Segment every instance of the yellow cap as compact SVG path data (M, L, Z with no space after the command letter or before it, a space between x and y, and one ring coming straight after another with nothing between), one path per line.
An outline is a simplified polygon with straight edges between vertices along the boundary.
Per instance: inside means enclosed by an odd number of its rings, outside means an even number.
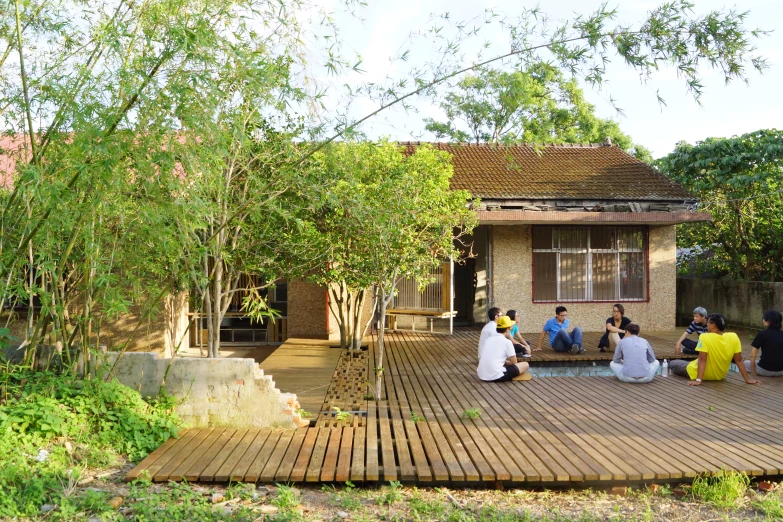
M509 328L515 324L515 321L511 320L508 316L503 316L498 319L497 324L497 328Z

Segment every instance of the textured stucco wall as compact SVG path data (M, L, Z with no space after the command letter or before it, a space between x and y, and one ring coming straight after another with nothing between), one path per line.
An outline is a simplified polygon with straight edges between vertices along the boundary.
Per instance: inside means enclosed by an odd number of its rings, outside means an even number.
M327 312L326 289L317 285L301 280L293 280L288 283L288 303L287 338L304 338L327 339ZM330 328L333 322L330 321Z
M492 306L518 310L519 329L524 332L539 332L545 321L554 315L555 303L532 303L532 227L528 225L493 226L492 237ZM675 328L676 269L676 238L674 225L649 228L649 239L650 301L645 303L624 302L626 314L644 330L670 330ZM611 316L612 303L563 303L568 309L572 324L581 327L585 331L602 331L607 317Z
M147 311L147 307L142 304L131 306L128 313L121 314L115 319L102 321L100 332L100 344L107 346L110 350L119 347L133 336L134 339L127 351L147 351L160 353L164 356L170 356L180 343L183 350L189 348L189 337L186 333L188 325L188 294L184 292L176 295L170 295L163 299L157 310L149 314L139 323L140 319ZM27 312L14 313L9 325L13 335L24 340ZM75 306L72 311L74 315L80 313L79 307ZM4 314L1 317L4 321L8 316Z
M286 411L286 403L289 394L283 394L275 388L271 376L266 376L253 359L225 358L220 359L180 358L173 359L160 358L154 353L125 353L116 366L115 376L119 382L140 392L142 396L157 396L168 366L171 365L165 384L166 392L182 400L175 409L186 423L193 427L208 427L229 426L237 428L248 427L293 427L292 414ZM117 353L108 353L109 362L116 360Z

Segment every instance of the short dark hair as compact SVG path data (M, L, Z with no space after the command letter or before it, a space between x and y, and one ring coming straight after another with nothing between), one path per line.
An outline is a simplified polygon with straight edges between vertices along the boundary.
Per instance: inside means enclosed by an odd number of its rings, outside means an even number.
M639 325L634 323L630 323L625 329L629 334L634 335L639 335L639 334L641 330Z
M511 320L515 321L516 319L517 312L514 310L508 310L506 314Z
M497 333L502 334L506 332L510 328L496 328Z
M783 315L779 311L773 310L769 310L764 313L763 320L769 323L768 329L781 330L783 322Z
M613 305L613 308L617 308L617 309L624 317L624 307L622 304L618 303Z
M490 321L492 321L496 318L494 317L498 315L501 313L501 309L497 307L493 307L488 310L488 317Z
M555 310L555 314L558 315L563 312L565 312L567 311L566 307L562 306L557 306Z
M725 330L727 323L726 317L721 314L713 313L707 318L707 322L715 325L718 330L722 332Z

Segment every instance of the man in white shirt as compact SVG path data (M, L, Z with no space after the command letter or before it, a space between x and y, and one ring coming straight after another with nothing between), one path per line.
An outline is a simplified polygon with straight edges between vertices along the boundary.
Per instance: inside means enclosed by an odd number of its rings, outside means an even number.
M499 317L503 315L502 309L495 307L489 309L488 314L489 321L482 329L479 341L478 350L478 358L480 359L485 344L487 339L492 336L497 335L497 324L496 322Z
M477 371L477 375L481 380L491 382L502 382L512 380L528 371L530 365L526 362L518 362L514 348L513 343L502 335L515 323L506 316L502 316L497 321L497 335L489 336L484 344Z

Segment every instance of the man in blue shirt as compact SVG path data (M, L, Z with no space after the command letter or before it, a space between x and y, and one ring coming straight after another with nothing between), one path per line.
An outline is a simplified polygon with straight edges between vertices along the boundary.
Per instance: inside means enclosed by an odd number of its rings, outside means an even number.
M543 327L536 350L541 349L544 337L548 332L550 344L555 352L570 352L574 354L581 354L585 351L582 345L582 333L581 328L577 327L573 328L570 334L568 333L569 323L567 309L563 306L559 306L555 308L556 316L548 320Z

